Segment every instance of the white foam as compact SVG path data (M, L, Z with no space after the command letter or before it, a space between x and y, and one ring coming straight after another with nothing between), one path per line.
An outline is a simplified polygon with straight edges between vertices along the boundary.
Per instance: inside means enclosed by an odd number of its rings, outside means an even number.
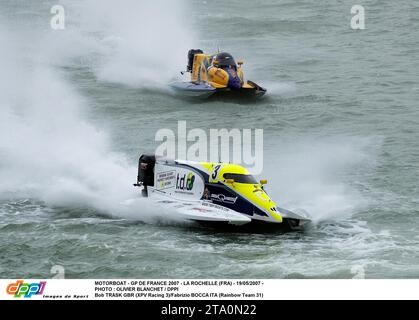
M4 90L0 90L0 197L8 197L12 194L19 198L29 197L41 200L52 206L81 207L89 207L110 215L150 221L157 215L162 219L168 219L170 212L162 212L146 199L139 198L132 206L120 205L124 200L140 197L132 185L136 174L136 166L128 163L124 155L113 152L106 133L86 121L83 112L88 106L87 102L73 89L56 68L36 58L45 54L48 50L42 40L31 46L32 59L25 54L26 50L22 50L29 33L20 31L9 34L0 32L0 38L3 48L0 52L0 85Z
M328 138L324 137L320 139L301 138L286 142L276 142L276 149L265 153L265 160L264 173L269 180L268 191L280 206L296 209L300 208L308 212L314 221L348 218L369 204L368 197L358 192L346 175L361 177L360 173L367 169L364 167L373 162L374 156L373 147L375 139L339 136Z
M122 1L102 0L84 0L78 2L75 10L74 0L63 2L77 12L74 24L80 38L88 38L90 42L95 44L99 59L92 68L99 80L132 86L146 88L165 87L170 79L180 71L185 69L188 49L194 46L195 40L192 27L188 25L189 20L189 11L184 1L172 1L162 0L146 1L126 0Z

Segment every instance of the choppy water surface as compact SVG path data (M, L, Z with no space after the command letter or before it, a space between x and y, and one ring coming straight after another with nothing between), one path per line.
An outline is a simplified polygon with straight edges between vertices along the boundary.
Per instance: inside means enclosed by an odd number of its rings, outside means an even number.
M175 1L155 1L151 3L102 1L60 1L66 9L67 27L63 32L49 29L50 9L55 1L30 1L2 0L0 14L0 69L0 278L52 277L51 266L62 265L68 278L304 278L351 278L362 270L367 278L413 278L419 276L419 200L418 196L419 116L419 59L419 5L414 1L361 1L366 10L366 29L355 31L350 28L350 2L323 1L320 5L309 1ZM217 232L166 222L162 211L138 196L131 186L136 177L136 161L139 153L155 150L154 133L161 128L176 128L178 120L186 120L188 128L264 128L264 177L269 178L268 191L277 202L292 209L304 208L315 220L306 231L298 233L249 234ZM165 85L185 66L187 49L197 47L214 52L219 47L245 60L245 76L268 88L268 97L256 103L225 101L185 101L172 95Z

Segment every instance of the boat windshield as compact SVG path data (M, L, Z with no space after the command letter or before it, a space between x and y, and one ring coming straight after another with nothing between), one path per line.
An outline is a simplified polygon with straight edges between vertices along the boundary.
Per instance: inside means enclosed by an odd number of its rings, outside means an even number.
M217 66L222 68L225 67L232 67L236 68L237 66L235 61L232 55L228 53L224 52L220 53L219 52L216 56Z
M258 184L257 180L251 175L241 174L226 173L223 175L224 179L232 179L236 182L238 183L249 184Z

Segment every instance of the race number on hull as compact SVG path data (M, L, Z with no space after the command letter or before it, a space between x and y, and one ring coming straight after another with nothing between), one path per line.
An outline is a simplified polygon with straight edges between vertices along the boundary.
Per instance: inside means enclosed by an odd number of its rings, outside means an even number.
M221 166L220 164L213 167L209 178L209 182L211 183L215 183L220 179L219 174L221 167L222 169L222 164Z

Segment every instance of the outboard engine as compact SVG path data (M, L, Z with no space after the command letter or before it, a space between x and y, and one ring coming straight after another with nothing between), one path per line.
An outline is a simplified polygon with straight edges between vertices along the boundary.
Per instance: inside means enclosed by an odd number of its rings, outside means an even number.
M142 155L139 159L138 169L137 182L134 186L142 186L144 187L142 191L143 196L148 196L147 187L148 186L154 186L154 169L156 161L156 159L154 155Z
M191 72L192 70L194 58L195 54L201 54L204 52L200 49L190 49L188 53L188 59L187 72Z

